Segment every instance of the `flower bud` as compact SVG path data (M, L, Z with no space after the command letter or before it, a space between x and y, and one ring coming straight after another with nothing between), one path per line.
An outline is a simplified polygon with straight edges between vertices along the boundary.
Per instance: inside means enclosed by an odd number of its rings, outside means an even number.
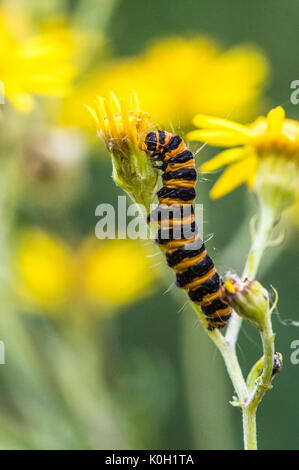
M132 91L130 107L129 108L124 100L119 101L116 96L111 92L110 101L97 96L94 108L87 106L86 107L94 119L99 137L103 140L112 158L112 162L113 170L112 177L115 183L130 195L130 196L136 203L146 207L147 211L153 201L157 190L158 173L146 155L141 149L144 137L149 130L154 127L148 114L140 110L137 95Z
M270 316L269 307L269 298L268 293L266 290L258 281L246 279L243 281L236 277L228 277L225 282L225 294L227 302L232 306L238 315L254 323L257 328L262 329L266 322L268 314Z

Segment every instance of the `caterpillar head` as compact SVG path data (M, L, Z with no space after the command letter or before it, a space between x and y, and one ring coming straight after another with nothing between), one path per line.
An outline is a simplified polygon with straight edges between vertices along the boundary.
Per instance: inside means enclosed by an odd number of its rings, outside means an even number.
M153 152L157 150L157 135L155 131L151 131L153 132L149 132L146 136L143 144L142 145L142 150Z

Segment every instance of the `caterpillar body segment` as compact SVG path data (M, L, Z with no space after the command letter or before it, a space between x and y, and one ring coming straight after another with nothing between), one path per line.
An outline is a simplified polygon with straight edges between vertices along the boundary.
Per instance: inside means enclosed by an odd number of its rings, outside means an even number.
M166 259L168 266L176 271L176 285L181 288L186 289L191 300L200 306L208 321L209 329L222 328L228 323L231 315L231 308L223 299L223 283L215 268L213 261L208 255L204 244L199 237L198 230L194 217L193 203L196 196L195 188L197 177L194 156L180 136L174 135L162 130L147 133L144 144L144 150L149 154L154 162L160 162L156 167L162 171L162 179L163 185L157 194L159 204L157 209L149 216L150 220L157 220L160 227L155 241L166 250Z

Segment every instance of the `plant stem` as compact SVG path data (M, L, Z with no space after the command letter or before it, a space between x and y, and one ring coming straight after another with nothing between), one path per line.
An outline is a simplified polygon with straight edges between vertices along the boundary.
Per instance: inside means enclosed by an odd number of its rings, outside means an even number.
M274 338L272 328L270 314L268 320L261 334L264 352L264 363L263 372L261 378L261 384L257 385L252 395L252 399L247 404L243 402L242 410L243 420L243 424L244 446L245 450L257 450L256 423L256 414L258 406L264 395L270 386L273 365L274 347ZM253 235L252 245L249 252L244 270L242 275L242 279L248 278L253 280L256 275L262 256L269 240L276 220L275 212L260 202L260 217L258 230ZM242 322L242 319L234 311L226 333L225 340L234 351Z
M275 214L272 210L260 202L260 214L258 230L254 233L251 247L247 259L244 270L242 275L242 279L248 278L249 279L254 279L258 269L260 261L271 235L276 219ZM234 349L236 344L242 322L242 319L233 311L227 330L225 339Z
M261 376L258 380L249 402L247 406L243 407L243 419L244 441L244 447L248 450L257 450L256 435L256 413L259 405L267 391L272 388L271 383L273 367L274 351L274 336L272 328L270 312L266 322L260 333L261 335L263 345L264 355L263 371Z
M249 397L245 381L235 352L233 348L226 342L225 337L221 334L219 330L215 330L209 333L209 335L212 340L218 348L221 353L223 358L230 378L233 384L235 390L238 396L239 402L243 404L247 402Z
M217 347L221 354L224 360L228 373L238 397L240 404L248 402L249 396L247 388L234 348L227 342L225 338L218 329L211 331L207 330L206 320L200 308L189 299L189 302L199 319L203 326L205 331Z
M244 446L244 450L257 450L256 424L256 410L251 409L251 407L243 407L242 411L243 425Z

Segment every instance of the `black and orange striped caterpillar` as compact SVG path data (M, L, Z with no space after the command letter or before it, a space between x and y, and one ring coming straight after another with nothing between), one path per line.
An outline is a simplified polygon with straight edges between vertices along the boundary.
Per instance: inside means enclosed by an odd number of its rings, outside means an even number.
M147 217L149 221L154 219L158 221L160 227L155 241L166 249L166 258L168 265L176 271L176 285L181 288L186 289L191 300L200 306L207 319L209 329L222 328L228 323L231 315L231 308L223 299L223 284L212 260L208 255L204 244L199 237L197 225L195 221L193 204L196 195L195 190L197 175L193 153L188 149L181 137L159 130L148 133L145 139L143 148L150 156L153 162L163 162L155 167L162 170L163 187L157 193L159 203L158 208Z

